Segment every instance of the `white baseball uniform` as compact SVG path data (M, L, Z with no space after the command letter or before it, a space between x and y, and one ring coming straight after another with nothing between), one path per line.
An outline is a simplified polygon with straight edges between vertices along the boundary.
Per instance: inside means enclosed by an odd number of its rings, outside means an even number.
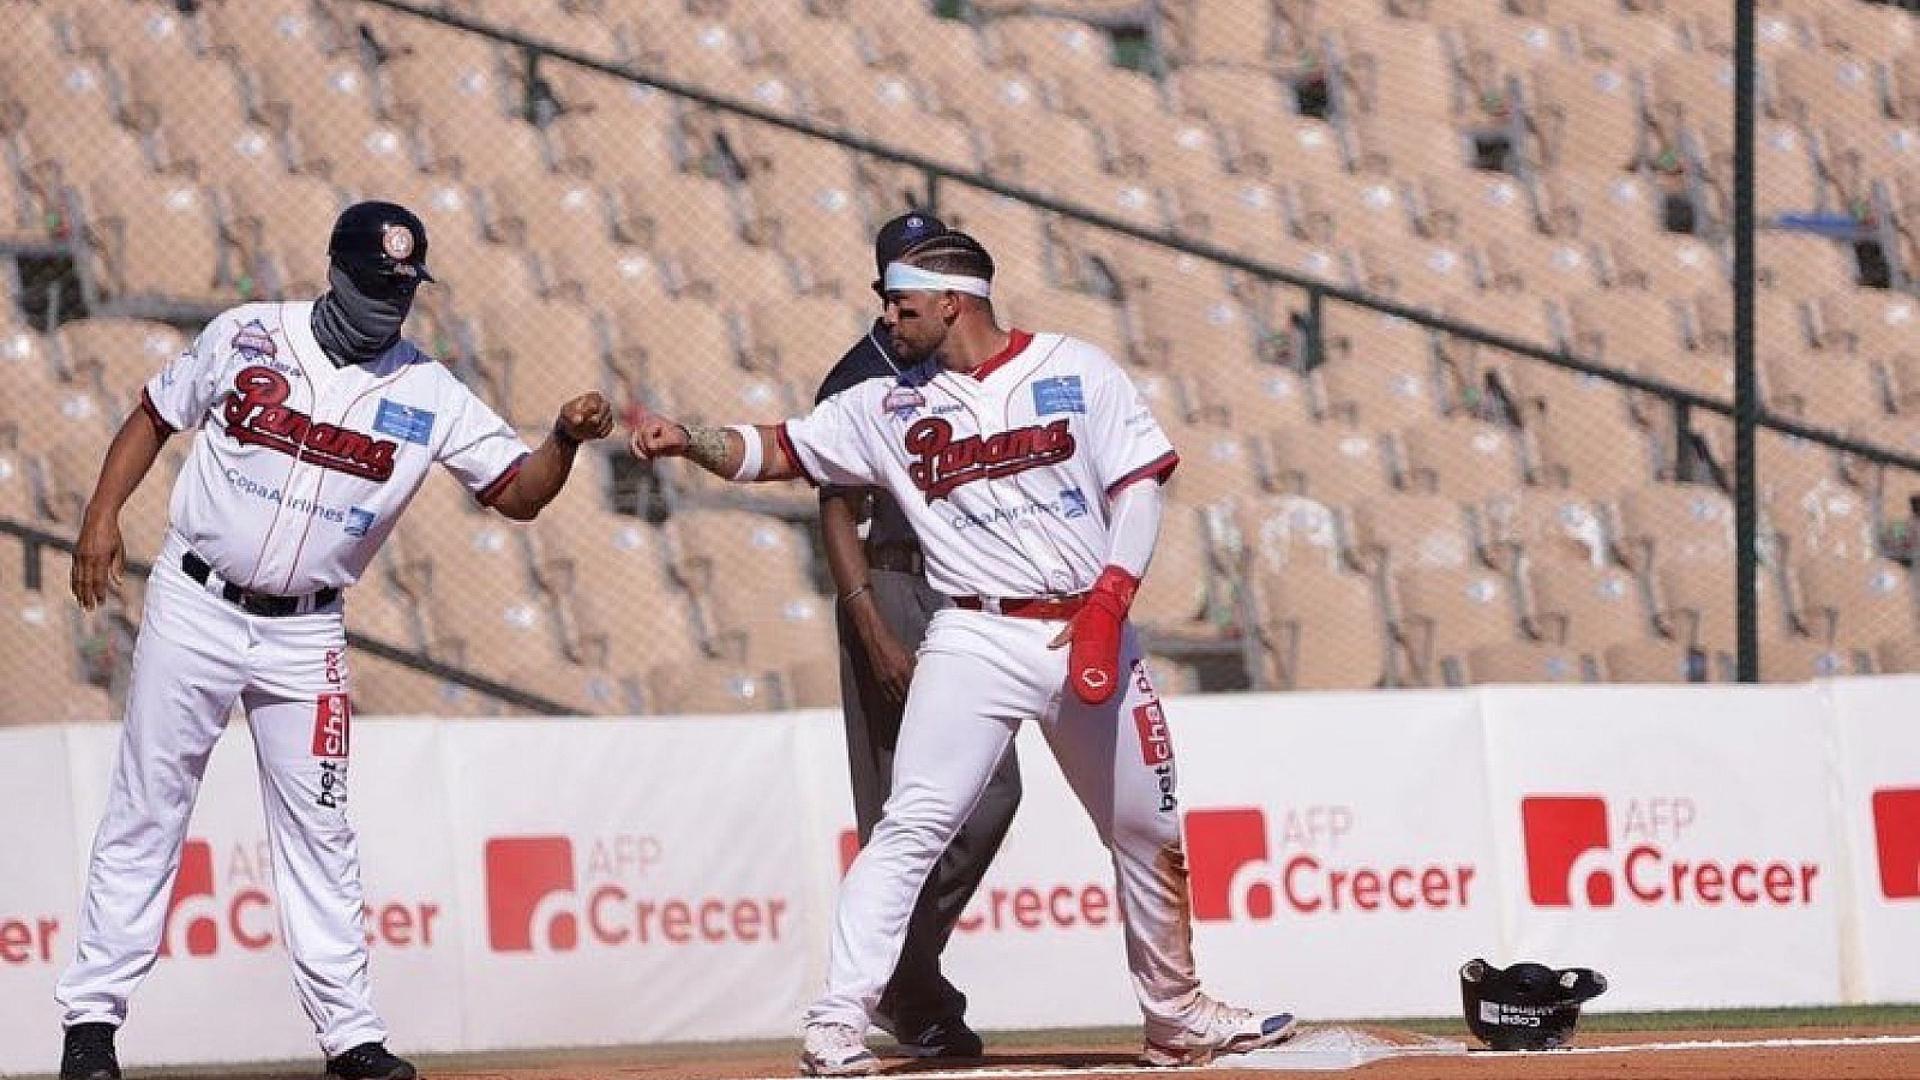
M403 340L372 362L335 368L311 333L312 302L244 304L215 318L186 352L146 385L141 407L170 430L201 429L172 493L170 527L151 575L131 674L118 761L92 852L77 955L55 992L68 1024L123 1021L130 995L157 958L186 828L207 761L236 699L246 709L256 747L282 937L294 963L296 989L328 1057L387 1035L370 999L357 849L346 811L350 712L341 590L357 580L436 460L486 503L501 491L529 452L523 440L446 369Z
M1173 751L1159 703L1131 627L1122 634L1120 661L1126 689L1095 707L1066 691L1068 650L1047 648L1064 624L1062 619L1019 617L1037 599L1074 597L1090 589L1107 561L1109 499L1129 482L1164 478L1178 462L1171 444L1131 381L1102 350L1071 337L1015 331L1007 348L970 374L954 373L928 361L896 380L872 379L821 403L812 414L781 427L783 448L815 483L887 486L903 508L924 548L930 583L959 602L935 615L921 648L896 752L894 785L881 822L844 879L832 940L827 992L806 1015L808 1024L844 1023L863 1031L896 962L912 908L927 873L971 810L1021 722L1038 719L1066 777L1113 855L1129 965L1151 1040L1190 1026L1201 1001L1190 948L1187 875L1177 813Z

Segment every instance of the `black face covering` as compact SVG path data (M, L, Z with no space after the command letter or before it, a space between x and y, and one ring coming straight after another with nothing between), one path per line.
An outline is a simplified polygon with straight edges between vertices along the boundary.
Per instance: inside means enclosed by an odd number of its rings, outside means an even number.
M368 361L378 357L399 340L402 326L413 301L413 282L400 281L377 297L362 289L338 265L331 265L328 272L330 290L315 303L311 320L312 330L317 341L337 366Z

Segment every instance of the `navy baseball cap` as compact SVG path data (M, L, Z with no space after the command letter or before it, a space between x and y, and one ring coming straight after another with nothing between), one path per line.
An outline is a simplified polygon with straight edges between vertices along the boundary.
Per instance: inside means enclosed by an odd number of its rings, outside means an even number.
M908 250L926 240L946 233L948 229L939 219L923 211L911 211L887 221L877 233L875 240L876 271L878 275L884 276L886 266L896 260Z

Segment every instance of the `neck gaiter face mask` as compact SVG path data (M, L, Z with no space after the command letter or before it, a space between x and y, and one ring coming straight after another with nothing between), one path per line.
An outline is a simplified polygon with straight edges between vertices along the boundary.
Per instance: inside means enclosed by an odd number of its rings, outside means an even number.
M339 266L330 266L328 273L330 290L314 304L311 322L315 338L337 366L368 361L378 357L397 342L413 300L414 290L411 282L400 285L386 295L374 296L363 290Z

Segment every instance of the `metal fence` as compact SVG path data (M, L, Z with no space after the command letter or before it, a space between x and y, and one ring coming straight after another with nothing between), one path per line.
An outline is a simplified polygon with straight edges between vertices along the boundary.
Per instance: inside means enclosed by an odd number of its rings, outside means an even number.
M323 286L322 236L344 200L393 197L428 220L436 275L408 331L531 434L568 395L590 387L692 419L774 420L805 409L822 374L877 312L868 290L872 228L912 205L979 235L1001 262L996 305L1013 324L1085 336L1127 364L1183 453L1164 539L1139 610L1166 681L1188 689L1359 687L1510 681L1780 678L1907 669L1919 662L1911 577L1917 363L1904 341L1915 305L1906 218L1920 136L1908 89L1913 17L1883 5L1711 5L1374 2L958 4L549 0L159 3L8 3L22 26L5 53L16 368L35 368L12 416L21 497L3 515L30 555L71 535L101 449L143 379L210 314L241 299L314 296ZM531 529L484 517L436 480L350 602L366 710L672 711L827 703L836 694L832 620L808 491L734 488L613 454L586 456L574 487ZM84 683L107 686L138 606L112 626L73 621ZM167 478L153 477L127 525L134 546L157 546ZM21 602L68 615L45 567L19 577Z

